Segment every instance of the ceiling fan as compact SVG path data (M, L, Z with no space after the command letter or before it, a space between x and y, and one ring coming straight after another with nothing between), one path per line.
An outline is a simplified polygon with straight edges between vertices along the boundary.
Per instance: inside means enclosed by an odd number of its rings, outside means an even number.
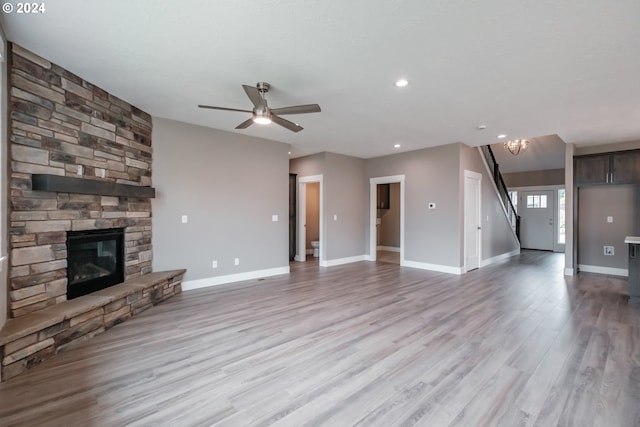
M254 106L253 110L247 110L204 105L198 105L199 108L203 108L219 110L252 113L252 117L238 125L235 129L245 129L255 122L259 124L269 124L273 122L294 132L300 132L303 128L297 124L285 119L281 118L280 115L293 114L299 114L321 112L320 106L316 104L299 105L272 109L268 106L265 94L270 90L270 84L265 82L258 82L255 87L245 85L241 85Z

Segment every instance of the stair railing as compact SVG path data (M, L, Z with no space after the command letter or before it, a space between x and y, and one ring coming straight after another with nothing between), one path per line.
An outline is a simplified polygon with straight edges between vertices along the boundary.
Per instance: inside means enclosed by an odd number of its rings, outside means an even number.
M506 211L508 219L515 232L517 238L520 240L520 216L518 215L516 210L509 195L509 192L501 173L493 152L489 145L481 146L482 152L487 162L493 173L493 178Z

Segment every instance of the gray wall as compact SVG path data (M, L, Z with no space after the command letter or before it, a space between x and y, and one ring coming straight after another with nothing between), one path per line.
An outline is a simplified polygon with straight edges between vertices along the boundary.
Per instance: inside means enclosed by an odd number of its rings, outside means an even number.
M461 267L461 235L459 213L461 209L459 194L460 170L460 143L441 146L366 160L366 169L367 187L369 178L397 175L405 175L405 260L454 267ZM428 209L428 202L435 202L437 207L434 211ZM367 253L368 251L368 232L367 234Z
M575 155L578 156L582 155L604 153L609 152L629 150L636 149L640 149L640 139L635 141L627 141L614 143L603 145L596 145L580 147L575 147Z
M378 216L381 221L377 231L378 238L379 236L378 245L397 248L400 248L400 183L391 183L390 186L389 205L389 209L378 209Z
M155 271L187 267L186 281L288 266L288 146L282 143L255 138L159 118L153 118L154 169L153 173L157 196L153 201L153 244L154 252L153 267ZM181 215L188 215L188 224L181 224ZM212 260L218 260L218 269L212 269ZM240 258L240 265L234 266L234 257ZM279 216L279 222L271 222L274 214Z
M324 226L321 246L324 260L328 261L365 255L365 235L368 228L367 218L368 188L364 178L364 168L365 160L353 157L330 153L321 153L315 155L292 159L290 163L290 172L298 174L298 178L315 175L323 175L322 197L323 201ZM335 214L338 220L333 220Z
M5 61L0 62L0 85L1 89L0 104L0 186L0 218L2 218L2 224L0 224L0 329L5 322L8 312L8 265L7 255L8 239L7 230L8 226L7 213L7 191L8 181L6 164L7 160L7 119L6 115L7 107L7 65ZM0 26L0 35L2 43L1 48L2 58L6 58L7 46L2 28Z
M496 256L511 252L518 249L519 245L504 212L501 202L492 184L492 177L488 172L480 154L477 148L463 145L461 149L461 184L460 188L461 200L461 207L464 201L464 170L468 170L482 174L481 198L482 220L482 250L481 257L483 261ZM464 230L464 212L461 208L461 226ZM464 254L461 250L461 262L464 263Z
M574 156L575 146L569 143L565 147L565 202L566 200L565 210L565 275L575 275L577 240L577 233L574 229L575 225L574 219L578 208L574 204L573 157Z
M366 251L365 242L365 236L368 230L368 211L369 189L368 181L364 179L365 160L358 158L331 153L326 153L326 163L324 180L325 188L325 222L327 234L326 252L327 260L331 260L365 255ZM333 216L337 214L337 221Z
M544 170L521 172L507 173L503 174L504 181L508 188L517 187L526 187L554 185L564 185L565 181L565 169L552 169L550 170Z
M624 185L609 185L607 186L581 187L578 191L578 206L579 212L578 235L578 264L612 268L627 269L628 265L627 255L628 245L623 242L626 235L640 235L640 222L634 213L640 212L640 186ZM604 256L603 251L603 245L614 246L615 256ZM613 216L613 223L607 223L607 216Z

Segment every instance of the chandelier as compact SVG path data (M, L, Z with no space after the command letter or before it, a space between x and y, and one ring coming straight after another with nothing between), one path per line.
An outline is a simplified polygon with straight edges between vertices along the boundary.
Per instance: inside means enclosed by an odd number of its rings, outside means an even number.
M515 140L511 140L504 143L504 148L508 150L510 153L514 155L514 156L519 154L520 152L525 151L529 143L529 141L525 139L513 139Z

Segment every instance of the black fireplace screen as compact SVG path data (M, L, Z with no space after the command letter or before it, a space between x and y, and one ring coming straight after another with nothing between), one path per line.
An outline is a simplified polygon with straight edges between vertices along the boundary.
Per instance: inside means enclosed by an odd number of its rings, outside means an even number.
M124 281L123 254L124 228L83 231L71 231L67 233L67 299L72 299L120 283Z

